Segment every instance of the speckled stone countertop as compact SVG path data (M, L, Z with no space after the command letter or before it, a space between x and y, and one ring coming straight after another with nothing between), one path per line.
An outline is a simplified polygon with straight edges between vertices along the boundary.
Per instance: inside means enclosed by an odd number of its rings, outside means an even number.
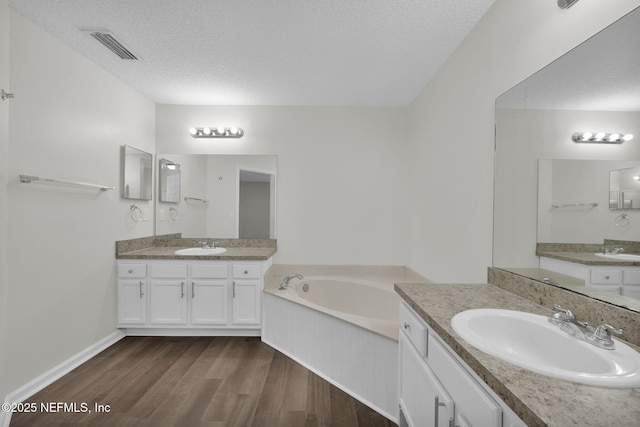
M577 263L588 265L615 266L640 266L640 261L622 260L618 260L610 258L597 256L593 253L579 252L551 252L539 251L535 254L539 256Z
M227 248L227 251L221 254L211 255L197 255L184 256L175 254L176 250L188 248L185 246L181 247L152 247L125 253L118 254L116 259L162 259L166 260L170 259L177 260L266 260L273 256L276 252L276 248L234 247Z
M613 389L588 386L548 377L523 369L482 352L469 344L456 334L451 326L451 318L460 311L476 308L500 308L549 315L551 311L522 297L489 284L395 284L395 290L418 314L489 386L529 426L627 426L636 425L640 419L640 388L626 389Z
M277 252L277 244L275 240L267 239L222 239L200 238L182 238L177 235L150 237L120 241L116 242L116 259L144 259L151 260L155 259L172 260L267 260ZM213 240L217 241L218 246L228 249L224 253L212 255L193 255L187 256L174 254L176 250L200 246L198 242L203 241L211 242Z
M601 253L604 248L611 250L615 248L620 247L624 249L624 253L635 254L640 254L640 243L631 241L605 240L603 244L583 244L561 243L538 243L536 246L536 255L560 260L588 265L617 266L640 266L640 261L622 260L605 257L596 256L595 253Z

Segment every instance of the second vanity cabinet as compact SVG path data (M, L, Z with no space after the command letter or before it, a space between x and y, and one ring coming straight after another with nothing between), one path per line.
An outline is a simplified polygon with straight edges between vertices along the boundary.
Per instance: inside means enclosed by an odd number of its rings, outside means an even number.
M271 261L183 261L163 260L153 261L119 260L118 265L118 297L119 301L118 326L127 329L129 334L163 334L259 335L261 326L261 297L263 285L262 278Z
M525 425L504 402L502 402L448 346L405 302L400 302L399 364L399 388L400 426L468 427L473 426L493 427L510 426L524 427Z
M636 266L620 266L588 265L550 258L544 257L540 257L540 268L545 269L581 279L585 281L585 285L600 290L615 293L637 299L640 299L640 267Z

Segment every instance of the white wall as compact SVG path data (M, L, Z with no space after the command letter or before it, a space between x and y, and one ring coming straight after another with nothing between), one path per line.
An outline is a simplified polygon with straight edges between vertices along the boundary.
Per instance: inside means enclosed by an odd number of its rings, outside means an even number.
M436 281L453 282L486 282L486 269L492 262L494 103L496 97L639 5L639 0L623 0L616 2L581 1L567 10L559 9L555 1L498 0L411 105L410 112L411 224L411 240L408 265L419 273Z
M157 105L157 153L254 154L276 154L278 163L277 186L277 228L278 250L274 262L290 264L315 264L404 265L406 260L407 222L407 193L406 108L390 108L260 107L225 107ZM190 126L241 126L245 131L244 138L227 140L193 139L188 132Z
M9 350L3 369L10 367L1 386L0 395L17 388L116 330L115 240L152 235L153 221L133 223L127 219L131 201L120 200L120 145L127 144L148 152L154 151L156 105L14 12L10 12L10 56L11 88L17 97L10 102L10 129L8 155L1 158L8 163L8 200L9 234L7 312L10 329L1 346ZM91 182L116 186L116 190L104 192L38 183L24 184L19 182L18 174L30 174L53 178ZM148 208L152 202L134 201L141 207Z
M9 119L9 107L11 100L0 101L0 402L9 389L7 385L8 377L8 347L9 321L8 310L9 306L8 299L8 236L9 229L8 218L7 171L9 163L8 155L9 145L8 139ZM6 2L1 2L0 7L0 88L12 92L9 80L9 10Z

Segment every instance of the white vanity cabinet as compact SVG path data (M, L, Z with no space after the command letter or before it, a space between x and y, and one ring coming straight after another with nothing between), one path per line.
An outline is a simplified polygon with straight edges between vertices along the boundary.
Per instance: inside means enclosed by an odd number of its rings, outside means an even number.
M126 329L129 335L239 335L260 336L263 276L271 261L228 261L118 260L119 315L118 326Z
M118 322L133 325L145 324L147 320L146 313L147 290L146 279L147 274L146 269L146 264L124 263L118 263Z
M405 302L400 302L399 366L399 386L400 426L418 427L429 426L463 427L472 426L494 427L509 426L525 427L525 425L515 413L485 384L477 376Z
M585 280L585 285L600 290L615 293L633 298L640 299L640 266L617 266L589 265L554 259L552 258L540 257L540 268L556 272L580 279Z

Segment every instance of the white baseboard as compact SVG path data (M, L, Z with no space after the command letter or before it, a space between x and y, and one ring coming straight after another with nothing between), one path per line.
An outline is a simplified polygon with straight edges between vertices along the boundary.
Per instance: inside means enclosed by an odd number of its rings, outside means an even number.
M17 389L7 395L4 400L4 404L16 404L24 401L50 384L54 382L110 346L126 336L123 330L117 330L109 335L88 347ZM0 411L0 427L9 427L11 416L11 412Z

